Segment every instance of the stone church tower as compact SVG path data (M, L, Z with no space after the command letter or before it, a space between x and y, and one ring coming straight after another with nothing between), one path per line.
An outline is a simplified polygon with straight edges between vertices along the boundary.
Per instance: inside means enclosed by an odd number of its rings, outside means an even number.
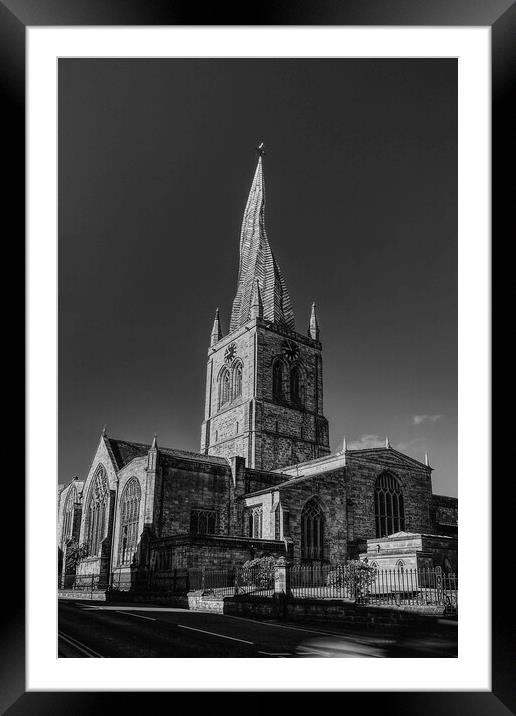
M233 302L229 333L223 337L218 308L215 317L208 354L205 411L201 439L201 453L229 458L236 456L244 457L249 468L273 470L329 454L328 422L323 415L322 349L315 306L313 304L306 336L296 332L294 314L284 280L267 238L264 221L265 194L263 172L263 153L260 148L258 162L243 217L240 241L240 257L237 291Z

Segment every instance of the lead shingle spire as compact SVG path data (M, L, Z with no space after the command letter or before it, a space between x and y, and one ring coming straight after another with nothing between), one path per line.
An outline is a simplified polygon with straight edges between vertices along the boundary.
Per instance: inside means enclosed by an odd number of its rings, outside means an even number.
M263 173L263 142L257 149L259 155L256 169L243 217L240 240L240 257L237 292L233 303L230 326L230 333L250 320L253 292L256 296L255 283L257 281L263 309L263 318L293 330L295 329L294 315L285 283L268 241L264 221L265 195Z
M263 318L263 305L260 292L259 283L257 279L255 279L253 285L253 291L251 299L250 318Z

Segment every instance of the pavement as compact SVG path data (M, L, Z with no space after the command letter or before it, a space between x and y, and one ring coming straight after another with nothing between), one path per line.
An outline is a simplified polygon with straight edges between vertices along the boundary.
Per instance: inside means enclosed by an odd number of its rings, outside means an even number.
M271 620L261 621L227 615L146 604L114 604L105 602L60 600L58 616L58 656L65 658L161 657L318 658L352 658L411 657L440 658L457 656L457 623L439 620L430 628L416 630L406 628L400 632L373 632L345 626L337 622L319 623L294 623Z

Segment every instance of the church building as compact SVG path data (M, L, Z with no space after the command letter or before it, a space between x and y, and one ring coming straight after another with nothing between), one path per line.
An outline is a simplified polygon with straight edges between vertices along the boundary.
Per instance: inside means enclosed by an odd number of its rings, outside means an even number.
M298 333L288 290L265 231L263 158L261 149L242 221L238 281L227 335L223 335L218 308L215 315L207 356L205 411L199 453L161 446L156 437L146 444L114 439L103 430L89 472L83 481L75 478L61 489L58 500L58 556L63 581L72 568L77 575L96 574L107 580L120 575L141 576L153 570L164 571L179 567L228 567L262 555L285 556L295 562L340 562L374 553L390 561L405 552L417 566L439 566L457 572L457 499L432 494L432 467L392 448L387 440L383 447L355 450L345 447L331 454L328 422L324 415L322 346L315 303L307 313L307 329Z

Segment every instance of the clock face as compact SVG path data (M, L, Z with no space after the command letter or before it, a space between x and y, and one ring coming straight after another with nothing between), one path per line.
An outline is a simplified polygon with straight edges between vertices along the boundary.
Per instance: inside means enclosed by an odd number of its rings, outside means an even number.
M224 356L226 364L227 363L231 363L235 357L236 355L236 345L237 344L233 343L227 347Z
M292 341L288 341L283 344L282 349L284 355L286 359L290 362L296 360L299 356L299 350L296 344Z

